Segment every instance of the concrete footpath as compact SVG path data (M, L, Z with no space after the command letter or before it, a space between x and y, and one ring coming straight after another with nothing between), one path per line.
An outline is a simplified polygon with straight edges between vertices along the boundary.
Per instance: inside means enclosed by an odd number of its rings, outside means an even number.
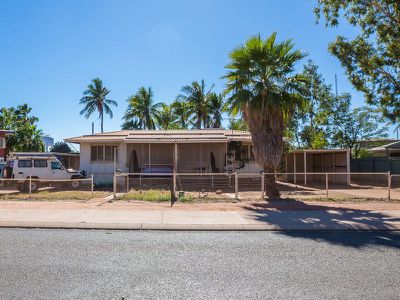
M257 202L246 202L238 204L184 204L170 207L166 204L119 203L112 203L42 202L4 202L0 203L0 227L47 228L105 229L156 230L400 230L400 204L376 204L372 205L358 204L341 205L335 204L297 202L293 203L279 202L275 203Z

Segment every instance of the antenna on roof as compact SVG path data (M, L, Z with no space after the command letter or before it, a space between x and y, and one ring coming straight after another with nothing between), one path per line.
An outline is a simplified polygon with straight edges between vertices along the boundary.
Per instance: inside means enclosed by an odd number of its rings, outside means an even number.
M92 122L92 135L94 135L94 122Z

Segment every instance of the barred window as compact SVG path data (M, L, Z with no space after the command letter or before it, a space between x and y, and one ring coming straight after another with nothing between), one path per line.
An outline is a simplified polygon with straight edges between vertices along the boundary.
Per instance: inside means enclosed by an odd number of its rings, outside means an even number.
M6 147L6 142L4 137L0 137L0 149L2 149Z

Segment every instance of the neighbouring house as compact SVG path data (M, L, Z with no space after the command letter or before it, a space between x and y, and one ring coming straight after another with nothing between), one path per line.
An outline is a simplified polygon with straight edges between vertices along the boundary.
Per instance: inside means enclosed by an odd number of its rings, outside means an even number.
M394 157L400 157L400 141L393 141L393 142L382 145L368 149L372 153L373 157L383 157L387 158Z
M96 183L107 183L112 182L113 175L116 170L128 173L202 173L246 172L251 173L260 172L261 168L255 162L252 150L252 141L250 133L243 131L219 129L202 129L198 130L125 130L68 138L64 141L70 143L76 143L80 145L80 169L85 171L89 174L93 174Z
M361 172L378 173L389 172L393 174L400 174L400 141L396 140L385 144L368 149L368 150L372 155L371 157L351 159L351 172Z
M9 152L9 150L7 146L7 137L15 132L11 130L1 130L0 128L0 162L5 161L7 156Z

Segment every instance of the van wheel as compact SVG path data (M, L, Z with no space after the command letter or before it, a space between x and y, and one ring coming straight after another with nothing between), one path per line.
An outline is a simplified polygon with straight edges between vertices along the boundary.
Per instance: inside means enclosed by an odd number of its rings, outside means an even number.
M39 182L36 180L32 179L30 182L31 182L31 186L30 191L32 192L36 192L38 190L39 186ZM29 180L26 180L25 183L24 187L24 191L27 193L29 193L29 184Z
M73 180L71 183L71 187L75 189L79 188L80 184L81 183L77 180Z

